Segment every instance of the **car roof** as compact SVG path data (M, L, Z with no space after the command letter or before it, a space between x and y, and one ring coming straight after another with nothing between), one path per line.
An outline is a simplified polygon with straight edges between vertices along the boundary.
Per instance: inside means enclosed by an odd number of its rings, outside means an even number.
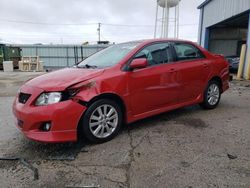
M152 43L157 42L182 42L194 44L194 42L186 40L178 39L166 39L163 38L159 39L150 39L136 40L123 43L120 44L133 43L134 43L145 44L143 45Z

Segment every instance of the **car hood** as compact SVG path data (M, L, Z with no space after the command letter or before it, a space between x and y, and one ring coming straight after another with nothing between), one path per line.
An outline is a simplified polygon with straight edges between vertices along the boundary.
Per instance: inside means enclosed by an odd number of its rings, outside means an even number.
M70 68L67 68L60 70L49 73L35 78L27 82L26 85L43 89L45 91L62 91L71 86L78 83L83 82L98 76L102 74L105 70L95 69L86 69Z

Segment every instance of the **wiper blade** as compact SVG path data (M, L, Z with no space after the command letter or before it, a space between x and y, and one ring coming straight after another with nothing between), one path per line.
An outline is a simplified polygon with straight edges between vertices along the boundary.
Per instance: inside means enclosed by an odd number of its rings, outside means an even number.
M92 65L90 65L86 64L86 66L85 64L86 68L98 68L98 66Z
M77 68L85 68L90 69L91 68L95 69L99 67L98 66L85 64L84 66L77 66Z

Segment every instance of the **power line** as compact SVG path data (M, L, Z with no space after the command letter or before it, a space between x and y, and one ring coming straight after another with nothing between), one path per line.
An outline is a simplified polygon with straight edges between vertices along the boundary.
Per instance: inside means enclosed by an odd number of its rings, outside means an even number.
M1 22L7 22L12 23L25 24L40 25L60 25L65 26L69 25L67 26L76 25L96 25L99 23L54 23L40 22L24 21L12 20L4 19L0 19Z
M154 27L154 25L135 25L129 24L131 25L125 24L113 24L107 23L103 23L101 24L105 26L120 27ZM192 23L188 24L181 24L178 26L197 26L200 24L196 23L198 24Z
M122 24L104 23L55 23L41 22L23 21L14 20L4 19L0 19L1 22L15 23L22 24L42 25L59 26L85 26L98 25L99 27L99 24L106 26L117 27L154 27L154 25L147 25L129 24ZM180 24L180 26L194 26L199 25L194 23L195 24Z
M107 23L103 23L101 24L105 26L120 27L154 27L154 25L137 25L129 24L131 25L125 24L113 24Z
M12 20L4 19L0 19L1 22L6 22L13 23L24 24L41 25L50 25L55 26L59 25L66 26L75 26L73 25L79 26L94 25L98 25L100 24L108 26L113 26L130 27L151 27L154 25L132 25L118 24L102 23L56 23L40 22L24 21Z

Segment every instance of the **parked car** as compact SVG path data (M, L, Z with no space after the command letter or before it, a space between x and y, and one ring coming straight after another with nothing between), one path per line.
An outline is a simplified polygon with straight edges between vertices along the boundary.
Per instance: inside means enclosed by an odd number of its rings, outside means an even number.
M219 103L222 93L226 91L229 87L229 67L227 62L222 56L212 54L204 49L189 41L156 39L158 40L137 41L114 45L95 54L83 61L73 68L67 68L40 76L29 81L22 86L19 91L13 105L13 111L17 121L17 126L24 134L28 138L33 140L48 143L76 141L81 132L90 142L99 143L109 141L117 135L121 128L122 124L134 122L141 119L175 109L190 105L199 104L206 109L215 109Z
M238 71L240 59L240 57L236 56L227 56L226 58L229 64L229 66L230 72L234 73Z

